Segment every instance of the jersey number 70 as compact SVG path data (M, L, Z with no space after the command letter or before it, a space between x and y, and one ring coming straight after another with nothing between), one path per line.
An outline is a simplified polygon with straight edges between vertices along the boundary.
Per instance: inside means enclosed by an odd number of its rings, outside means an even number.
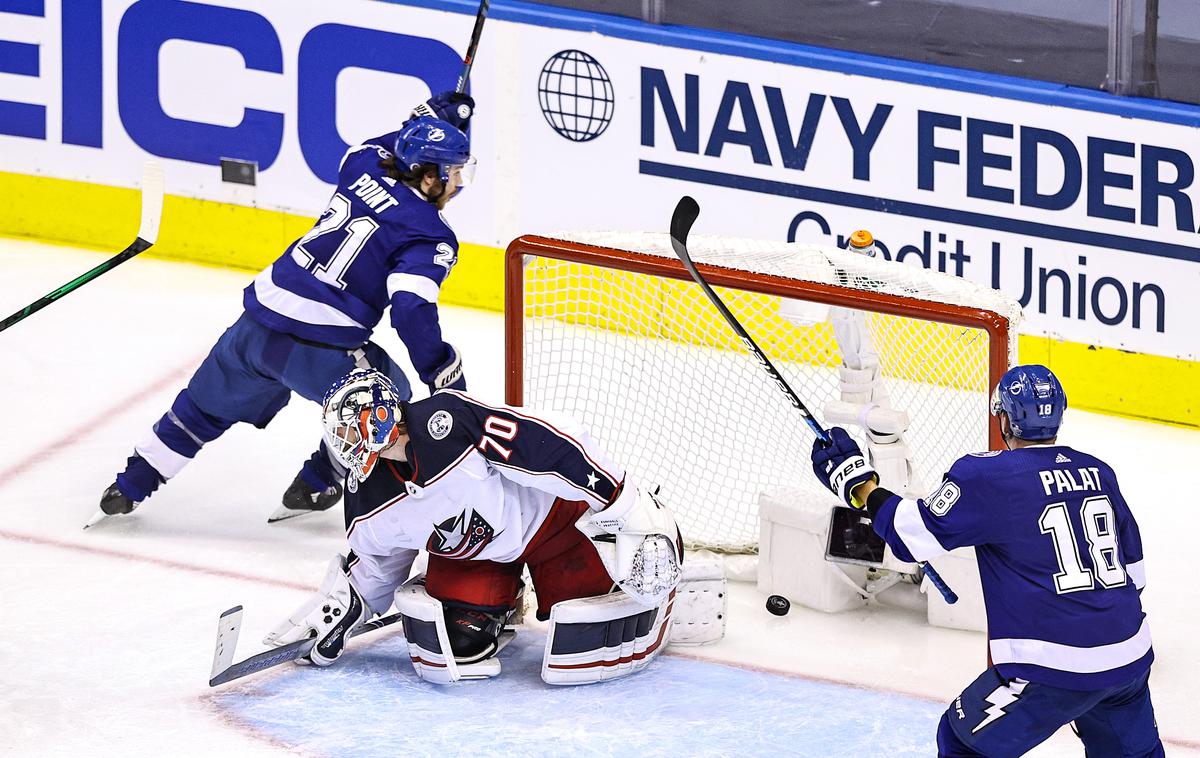
M337 192L332 198L329 206L311 230L297 241L292 253L293 260L302 267L312 272L317 279L343 290L347 286L343 278L356 257L379 226L375 220L366 216L351 218L351 203L349 199ZM306 247L309 242L343 228L347 234L326 261L318 262L315 257ZM321 247L327 248L330 241L326 240Z

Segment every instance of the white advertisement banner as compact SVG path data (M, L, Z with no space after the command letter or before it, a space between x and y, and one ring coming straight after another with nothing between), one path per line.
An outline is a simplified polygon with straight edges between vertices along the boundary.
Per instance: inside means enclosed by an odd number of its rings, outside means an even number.
M493 5L470 84L480 106L471 134L480 178L447 212L463 241L500 246L518 234L565 229L664 230L677 197L690 193L702 203L698 232L838 244L856 228L869 228L897 264L931 267L1001 288L1024 304L1026 334L1200 361L1200 245L1197 241L1196 157L1200 155L1200 109L1164 108L1162 118L1133 118L1120 107L1070 108L1046 86L1031 84L1032 98L1001 97L984 86L931 86L937 77L899 76L885 62L837 53L808 56L800 66L784 44L747 45L745 56L716 51L704 35L582 15ZM394 129L415 102L454 85L473 20L473 3L440 0L428 8L385 2L117 0L76 2L69 17L39 0L6 0L0 21L0 170L133 186L148 154L165 159L170 193L316 215L324 206L346 145ZM254 188L221 183L217 164L222 157L256 161L261 173ZM989 81L982 75L962 74L961 81Z

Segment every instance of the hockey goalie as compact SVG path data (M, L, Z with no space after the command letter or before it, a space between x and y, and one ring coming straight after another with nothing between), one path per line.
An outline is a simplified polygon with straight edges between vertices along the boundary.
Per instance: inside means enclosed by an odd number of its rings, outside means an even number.
M311 636L317 640L305 662L326 666L340 657L348 631L393 605L401 613L410 656L419 678L440 684L495 676L502 670L497 654L515 633L511 627L521 602L523 570L527 567L537 599L537 618L550 622L540 675L549 684L579 684L618 678L645 668L669 643L673 617L690 614L692 593L677 593L682 575L683 543L673 514L655 495L637 488L584 430L571 421L482 403L458 391L442 390L423 400L403 403L388 377L376 371L359 369L334 384L323 401L324 439L347 469L345 515L350 555L334 557L319 591L267 636L266 644L282 645ZM413 562L422 549L429 553L426 572L409 578ZM689 618L688 630L706 627Z

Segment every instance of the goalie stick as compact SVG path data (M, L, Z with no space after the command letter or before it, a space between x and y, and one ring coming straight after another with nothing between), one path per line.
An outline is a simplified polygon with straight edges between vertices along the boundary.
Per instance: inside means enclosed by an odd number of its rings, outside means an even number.
M300 658L308 654L316 643L316 638L308 638L270 649L234 664L233 657L240 632L243 609L240 605L226 610L219 618L213 663L208 686L214 687ZM399 612L367 622L347 632L347 639L391 625L401 620L402 616Z
M26 306L0 322L0 332L8 328L149 248L155 243L159 229L163 204L164 176L161 165L149 160L144 167L141 189L141 218L137 237L127 248L80 276Z
M698 202L690 196L684 196L679 201L672 215L670 227L670 236L673 249L689 273L758 362L801 415L822 444L826 446L831 444L830 436L790 386L759 346L707 282L692 260L686 246L687 237L700 212ZM948 604L955 604L959 598L928 562L919 562L932 584L940 593Z

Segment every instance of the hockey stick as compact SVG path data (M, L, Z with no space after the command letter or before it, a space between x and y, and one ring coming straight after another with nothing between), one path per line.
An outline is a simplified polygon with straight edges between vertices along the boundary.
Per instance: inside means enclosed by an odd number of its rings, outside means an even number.
M670 230L671 243L674 251L692 277L763 368L802 416L807 424L824 446L828 446L832 443L829 434L800 399L763 351L703 277L692 260L686 246L687 237L700 212L698 202L689 196L684 196L678 203L672 215ZM919 562L931 582L949 604L957 603L958 597L931 565L925 562Z
M300 658L308 654L317 642L315 638L302 639L261 653L236 663L232 662L240 631L243 609L240 605L223 612L219 618L213 664L209 682L211 688ZM347 639L394 624L403 617L399 612L361 624L347 633Z
M477 49L481 37L482 29L488 13L490 0L480 0L480 3L468 48L463 60L463 68L457 83L455 91L459 93L464 93L467 85Z
M8 328L149 248L155 243L159 229L163 204L164 178L162 167L155 162L150 161L145 164L142 182L141 199L141 219L137 237L127 248L94 268L14 313L0 322L0 332Z

